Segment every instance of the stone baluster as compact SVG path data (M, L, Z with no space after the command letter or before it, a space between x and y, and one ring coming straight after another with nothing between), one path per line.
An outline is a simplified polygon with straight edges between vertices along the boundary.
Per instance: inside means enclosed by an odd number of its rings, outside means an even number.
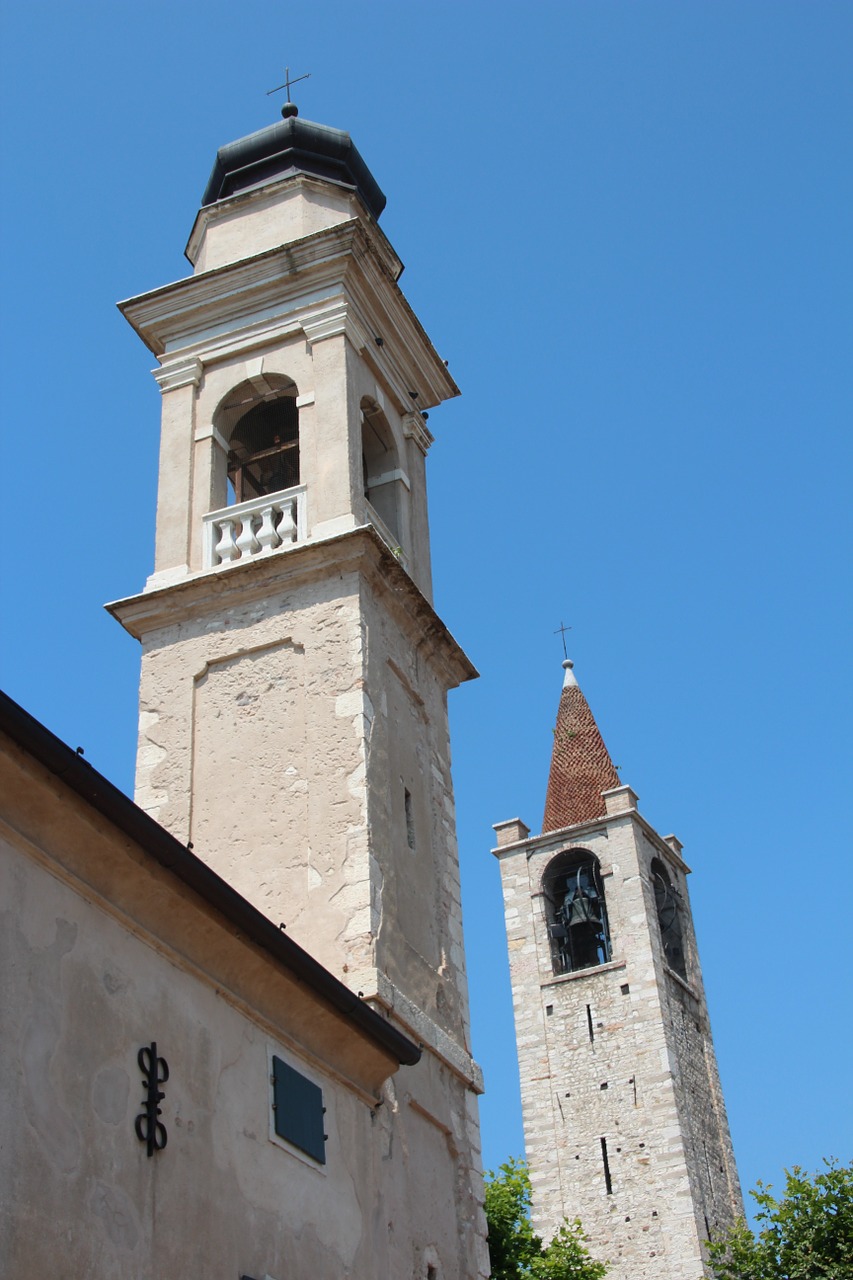
M256 536L261 549L261 554L268 554L280 544L280 538L274 526L274 513L276 509L271 503L264 506L261 510L261 524Z
M282 543L291 543L296 541L297 535L297 528L295 516L296 499L288 499L281 504L281 518L277 526L277 533Z
M212 512L204 517L203 543L205 568L251 558L259 554L268 555L299 541L301 523L304 516L304 490L293 489L286 493L262 497L233 507L226 513Z
M218 558L219 562L229 562L237 558L240 554L234 538L234 521L229 519L223 519L217 522L220 538L214 548L214 556Z
M252 514L247 513L243 516L241 532L235 541L241 558L248 558L260 551L260 545L253 529L253 518Z

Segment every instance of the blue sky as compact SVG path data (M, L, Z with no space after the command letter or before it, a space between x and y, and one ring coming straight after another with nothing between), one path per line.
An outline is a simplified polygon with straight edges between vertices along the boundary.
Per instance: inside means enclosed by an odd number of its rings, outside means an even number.
M651 823L683 840L715 1037L742 1182L779 1181L782 1166L851 1157L851 912L849 622L851 347L851 4L776 0L496 4L164 3L62 5L35 0L2 16L2 376L7 489L3 581L2 678L7 691L126 790L132 789L139 653L100 605L140 589L152 564L159 402L149 356L113 304L189 272L182 252L218 146L275 120L283 65L313 75L295 94L303 115L350 131L389 199L381 224L407 265L402 284L464 394L431 415L430 495L437 608L482 673L450 698L475 1051L487 1074L482 1121L487 1166L523 1149L501 902L490 824L517 815L539 829L561 676L558 625L565 619L575 668L615 759Z

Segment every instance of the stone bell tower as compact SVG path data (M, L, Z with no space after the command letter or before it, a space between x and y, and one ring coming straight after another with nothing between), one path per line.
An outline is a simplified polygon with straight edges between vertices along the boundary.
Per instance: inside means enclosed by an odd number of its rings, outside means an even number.
M639 813L637 795L621 783L568 659L556 725L542 834L536 836L518 819L496 825L504 899L520 1070L526 1151L531 1173L535 1227L549 1239L563 1218L580 1217L594 1255L609 1263L615 1280L701 1280L705 1239L730 1225L743 1209L711 1035L686 882L689 871L676 836L660 837Z
M338 977L425 1046L421 1063L405 1073L406 1098L392 1096L379 1121L390 1127L387 1143L411 1151L410 1179L395 1227L414 1214L410 1236L430 1237L430 1275L446 1279L486 1275L476 1095L482 1080L471 1054L446 701L447 691L477 674L432 607L425 462L431 439L426 412L459 391L399 288L402 263L377 224L386 199L347 133L305 121L288 102L281 122L220 149L186 248L193 275L121 304L124 315L159 360L162 419L155 566L143 592L109 607L143 646L136 801ZM407 1256L398 1274L413 1273Z

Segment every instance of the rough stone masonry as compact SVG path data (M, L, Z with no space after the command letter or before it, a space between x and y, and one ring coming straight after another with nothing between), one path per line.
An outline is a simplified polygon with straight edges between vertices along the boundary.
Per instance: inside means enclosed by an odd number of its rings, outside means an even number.
M704 1243L712 1231L726 1229L742 1211L742 1201L713 1048L680 843L673 835L662 839L639 814L636 794L622 786L568 660L556 728L543 834L534 837L518 819L496 825L503 891L521 1083L526 1152L530 1164L535 1228L548 1240L564 1217L581 1219L594 1255L609 1263L615 1280L699 1280L704 1274Z

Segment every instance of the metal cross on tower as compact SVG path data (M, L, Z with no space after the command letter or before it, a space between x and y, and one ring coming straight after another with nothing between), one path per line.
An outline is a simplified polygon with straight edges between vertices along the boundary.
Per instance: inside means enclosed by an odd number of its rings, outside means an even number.
M287 104L291 103L290 89L292 85L310 77L311 73L304 74L291 80L289 72L289 67L286 67L286 78L283 84L267 92L266 97L285 88L287 95Z
M573 628L571 626L567 627L561 621L561 626L552 634L561 634L564 651L564 656L567 661L568 658L567 648L566 644L565 633Z

